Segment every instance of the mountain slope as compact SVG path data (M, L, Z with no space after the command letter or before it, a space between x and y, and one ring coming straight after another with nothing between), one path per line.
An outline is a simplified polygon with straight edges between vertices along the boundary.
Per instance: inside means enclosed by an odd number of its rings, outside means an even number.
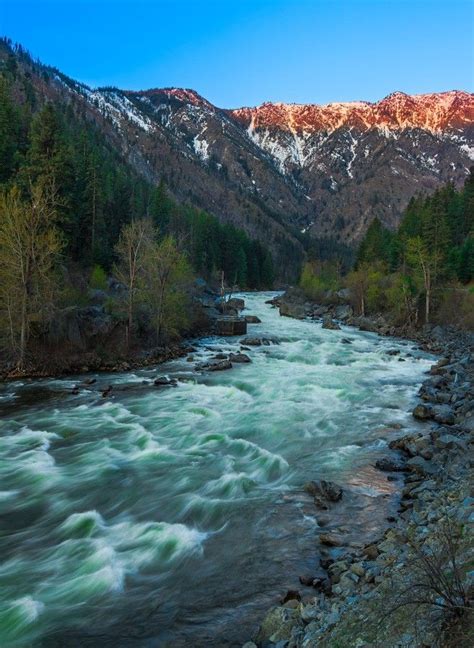
M170 88L137 92L106 88L93 90L21 55L21 64L44 99L67 102L75 111L98 124L114 147L145 177L156 184L162 178L177 199L206 209L223 220L242 227L252 236L270 245L280 265L294 264L294 257L302 253L301 232L317 237L330 237L349 244L359 241L371 220L376 216L388 226L395 227L410 197L416 193L430 191L449 180L458 185L463 182L474 155L474 95L460 91L414 96L397 92L377 103L362 102L330 104L326 106L267 103L259 107L228 110L217 108L193 90Z

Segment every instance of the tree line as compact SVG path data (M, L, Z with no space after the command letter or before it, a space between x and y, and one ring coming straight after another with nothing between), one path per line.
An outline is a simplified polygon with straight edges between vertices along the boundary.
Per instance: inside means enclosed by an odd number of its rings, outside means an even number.
M325 291L348 287L359 315L387 313L398 323L413 326L434 321L474 326L474 291L472 285L474 278L474 167L472 167L462 189L458 190L450 182L430 195L413 197L404 212L397 232L390 231L375 217L359 247L354 266L350 272L342 276L337 263L309 262L303 269L300 284L307 294L316 299L321 298Z

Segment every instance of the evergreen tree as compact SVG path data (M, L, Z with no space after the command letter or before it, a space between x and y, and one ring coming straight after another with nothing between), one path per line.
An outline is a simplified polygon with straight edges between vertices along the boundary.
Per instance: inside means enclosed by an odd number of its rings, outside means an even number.
M21 122L18 108L13 104L10 94L11 91L10 86L5 78L0 77L0 183L4 183L10 179L17 168L19 162L18 158L20 151L20 132Z
M361 263L373 263L380 260L388 265L391 259L391 246L392 236L388 229L384 227L377 216L371 223L363 240L359 248L357 260L357 265Z

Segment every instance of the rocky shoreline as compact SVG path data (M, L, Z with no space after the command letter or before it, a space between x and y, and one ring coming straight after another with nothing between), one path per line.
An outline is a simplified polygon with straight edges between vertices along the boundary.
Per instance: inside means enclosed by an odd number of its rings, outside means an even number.
M389 516L377 539L368 545L355 547L345 541L343 534L333 531L327 520L336 493L335 486L326 487L306 485L306 491L315 494L316 520L320 517L319 510L325 508L325 520L318 530L321 559L318 574L300 575L301 588L287 593L264 619L253 641L246 642L245 648L396 648L452 648L474 644L472 545L474 516L472 447L474 442L474 337L471 333L435 327L421 331L409 331L388 325L384 318L355 318L348 304L319 305L301 301L301 293L290 292L272 301L274 306L280 308L280 314L292 317L322 319L324 328L340 328L337 321L381 334L408 338L417 342L422 348L443 355L431 369L419 392L420 402L413 411L414 418L424 423L422 431L397 430L388 445L386 454L374 464L391 482L402 474L403 482L397 516Z
M42 363L37 361L21 370L8 366L0 369L0 381L6 381L24 378L41 378L83 374L94 372L115 373L133 370L163 363L186 355L190 348L190 339L179 343L148 350L142 350L133 355L121 356L105 359L93 351L75 355L56 362L52 360Z

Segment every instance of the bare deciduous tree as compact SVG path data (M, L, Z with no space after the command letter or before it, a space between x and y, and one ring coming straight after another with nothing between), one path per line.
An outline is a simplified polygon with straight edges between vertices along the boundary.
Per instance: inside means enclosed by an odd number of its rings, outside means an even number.
M17 365L19 369L23 368L32 323L41 321L50 314L53 301L55 283L54 269L63 246L62 238L54 223L55 219L54 202L44 186L38 184L31 187L31 196L29 200L22 200L18 189L14 188L0 196L0 309L7 322L6 326L11 345L17 357Z
M143 280L145 261L153 244L155 234L150 220L140 219L132 222L123 228L116 249L118 260L114 270L117 278L127 289L127 327L126 331L127 345L129 347L133 328L135 309L137 298Z

